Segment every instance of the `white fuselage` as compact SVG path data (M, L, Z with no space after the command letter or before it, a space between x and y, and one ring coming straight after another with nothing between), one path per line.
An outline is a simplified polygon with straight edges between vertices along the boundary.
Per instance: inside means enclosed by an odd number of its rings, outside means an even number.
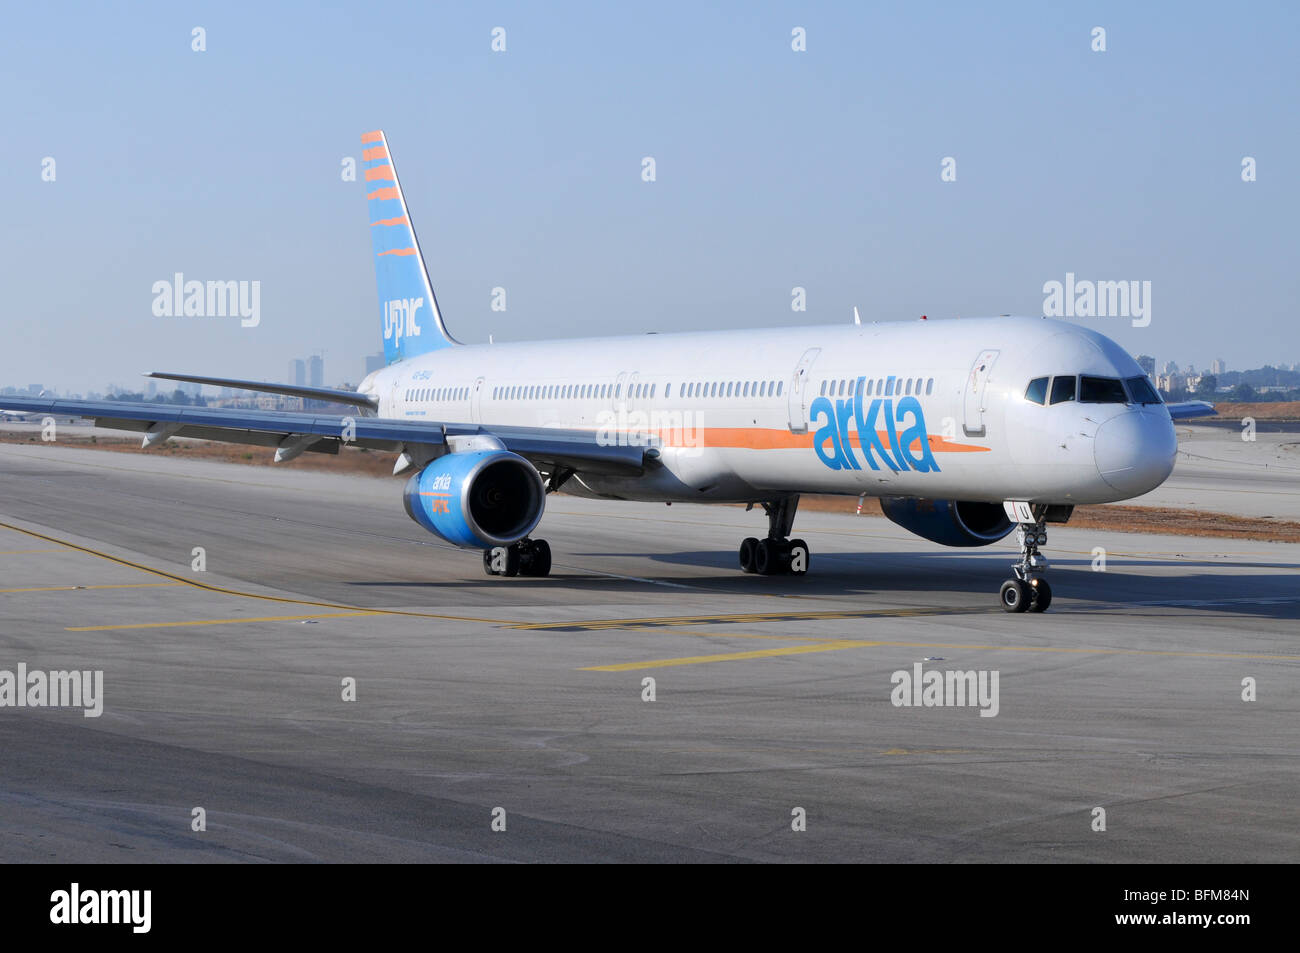
M659 448L658 460L640 478L579 475L564 486L570 492L624 499L711 502L765 500L791 493L861 494L995 502L1010 500L1063 504L1107 502L1135 497L1159 485L1171 473L1177 445L1169 413L1162 404L1035 402L1025 397L1030 380L1047 376L1090 375L1121 380L1143 375L1135 361L1108 337L1064 323L1041 318L988 318L635 336L450 347L395 363L368 376L359 389L380 398L379 417L479 424L491 427L542 426L595 431L601 440L644 442Z

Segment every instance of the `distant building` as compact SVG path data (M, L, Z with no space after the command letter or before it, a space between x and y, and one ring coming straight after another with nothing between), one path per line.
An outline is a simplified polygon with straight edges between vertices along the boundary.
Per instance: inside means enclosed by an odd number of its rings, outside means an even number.
M38 384L31 384L27 385L27 393L32 396L39 396L43 389L43 385L36 383Z
M157 380L152 378L148 381L146 395L150 400L154 399L157 395L158 384Z
M323 363L323 358L319 355L313 355L307 360L308 378L308 385L314 387L320 387L324 386Z
M291 385L302 386L306 384L306 366L304 361L299 359L289 361L289 373L287 382Z
M1163 368L1163 374L1170 375L1179 374L1179 368L1177 363L1171 360L1166 362Z
M1150 378L1154 380L1155 374L1155 361L1154 357L1147 355L1137 355L1136 360L1144 373Z
M1224 360L1220 358L1212 361L1211 368L1212 373L1219 376L1227 371L1226 364Z

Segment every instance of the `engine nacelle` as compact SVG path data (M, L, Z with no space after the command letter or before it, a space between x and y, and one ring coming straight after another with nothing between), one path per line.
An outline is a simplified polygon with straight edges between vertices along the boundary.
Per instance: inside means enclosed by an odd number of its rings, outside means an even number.
M510 545L528 535L539 522L544 510L545 489L538 471L523 457L503 449L444 454L409 479L404 489L404 505L409 516L420 525L441 538L458 546L483 549Z
M890 520L915 534L934 542L949 546L984 546L1000 540L1011 532L1015 525L1007 517L1001 504L898 497L887 497L880 500L883 512Z

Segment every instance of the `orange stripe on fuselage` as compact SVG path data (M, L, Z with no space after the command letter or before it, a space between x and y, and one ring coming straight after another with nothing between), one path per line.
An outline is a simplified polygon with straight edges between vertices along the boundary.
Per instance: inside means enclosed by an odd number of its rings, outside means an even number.
M373 192L367 194L367 200L382 199L394 199L398 198L398 193L396 187L382 187Z
M389 250L378 253L378 256L390 255L405 256L414 255L417 250L413 247L408 247L406 248Z
M362 134L361 141L363 145L374 142L382 142L382 131L373 131Z
M753 449L789 449L812 448L814 434L797 435L786 431L757 428L698 428L696 432L701 434L704 446ZM927 435L931 452L989 452L989 447L956 443L939 436ZM876 433L882 445L887 449L891 446L888 431L881 430ZM854 430L850 435L850 443L860 450L862 445L858 433ZM920 438L915 438L908 449L917 452L921 451ZM680 431L660 430L660 436L672 436Z
M388 152L385 146L381 145L379 146L370 148L363 150L363 161L367 161L380 158L389 158Z
M681 438L698 439L703 447L764 450L787 449L812 449L815 434L793 434L788 431L763 428L684 427L680 429L664 428L654 431L631 431L643 434L648 433L659 437L668 446L682 446ZM936 435L927 435L931 453L948 453L990 452L990 447L958 443ZM877 431L881 445L887 449L891 447L888 431ZM850 445L861 450L862 444L858 433L854 430L850 435ZM919 453L921 449L920 438L915 438L907 449Z
M405 216L381 220L371 223L371 227L380 226L409 225L409 219Z
M365 181L382 180L395 181L395 176L391 165L382 165L365 170Z

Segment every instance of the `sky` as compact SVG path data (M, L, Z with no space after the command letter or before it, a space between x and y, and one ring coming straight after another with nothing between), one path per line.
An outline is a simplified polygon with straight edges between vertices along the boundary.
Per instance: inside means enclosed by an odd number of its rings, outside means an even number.
M327 383L357 382L382 336L362 182L343 180L346 160L360 161L362 132L385 129L441 307L452 333L465 343L849 322L857 305L865 321L1043 313L1047 281L1150 281L1150 324L1112 316L1071 319L1112 337L1131 352L1203 367L1220 357L1232 368L1299 362L1300 5L1174 3L607 3L200 3L10 5L0 37L0 198L0 385L39 382L67 393L136 383L150 369L282 382L291 359L323 351ZM155 315L155 284L180 272L187 280L260 282L259 318ZM1255 181L1242 181L1243 158L1255 159ZM792 310L795 288L805 289L806 310ZM495 288L505 288L505 311L492 309ZM504 30L505 51L492 50L496 27Z

